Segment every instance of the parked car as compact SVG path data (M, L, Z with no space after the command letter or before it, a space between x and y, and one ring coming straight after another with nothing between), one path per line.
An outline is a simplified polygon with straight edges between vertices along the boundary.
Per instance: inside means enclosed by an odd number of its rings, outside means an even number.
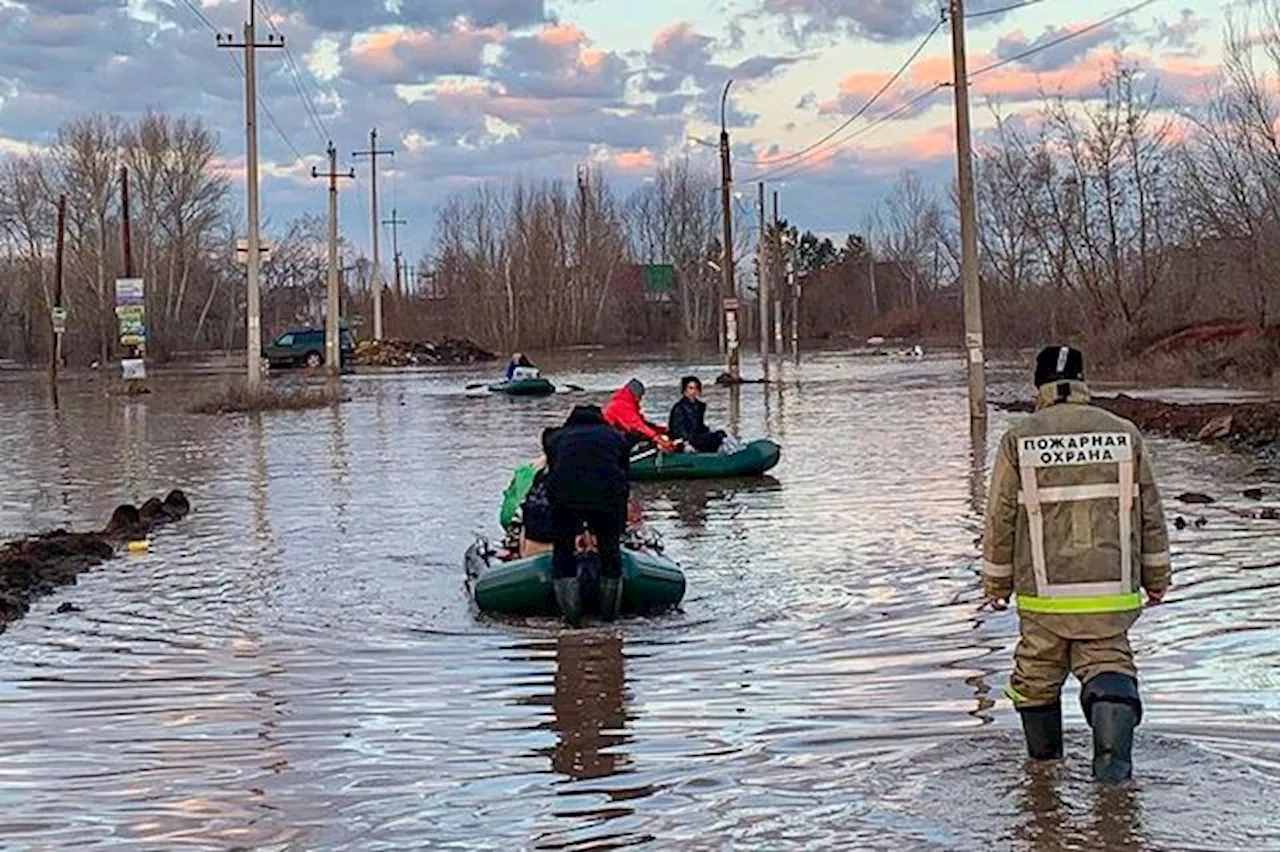
M325 329L304 328L286 331L264 347L263 355L271 368L294 367L304 367L316 368L322 366L325 360ZM340 360L342 368L347 367L354 358L355 348L355 341L349 330L342 329L339 338Z

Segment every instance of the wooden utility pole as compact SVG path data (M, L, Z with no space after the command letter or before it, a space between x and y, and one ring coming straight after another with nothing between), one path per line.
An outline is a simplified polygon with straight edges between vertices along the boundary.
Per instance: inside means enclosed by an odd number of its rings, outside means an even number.
M949 9L952 37L957 148L958 196L960 223L964 324L967 356L969 406L971 421L983 420L987 417L984 365L984 339L978 259L975 188L972 161L967 65L966 61L963 0L951 0Z
M50 365L50 382L56 389L62 352L63 331L59 326L66 322L63 306L64 247L65 237L66 196L61 194L58 199L56 240L55 249L55 272L52 323L54 331Z
M383 283L379 249L379 220L377 186L377 159L380 155L393 156L396 152L392 149L379 150L377 146L377 128L370 130L370 146L368 150L353 152L354 158L370 157L371 185L372 260L373 268L371 285L374 303L374 340L383 339L383 318L382 297Z
M338 252L338 195L337 182L339 178L354 179L354 169L344 173L337 172L337 153L333 143L329 142L327 152L329 165L327 173L320 173L313 165L312 178L325 177L329 180L328 205L328 244L326 301L325 369L328 375L337 376L341 371L340 332L341 301L340 296L340 276Z
M122 230L122 249L125 278L135 278L135 270L132 251L130 207L129 200L129 175L127 166L121 166Z
M256 42L256 0L249 0L248 20L244 25L243 40L237 44L231 34L219 34L215 39L220 48L239 48L244 50L246 150L246 183L248 232L247 237L247 358L248 366L247 377L249 394L256 395L260 389L262 372L262 346L260 268L259 175L257 133L256 48L284 48L283 36L268 34L265 42Z
M721 159L721 185L723 225L722 285L723 324L727 363L727 371L733 380L739 380L741 375L737 320L738 316L738 304L734 272L732 210L732 177L730 143L727 128L727 98L732 79L726 81L721 100L721 130L719 144Z

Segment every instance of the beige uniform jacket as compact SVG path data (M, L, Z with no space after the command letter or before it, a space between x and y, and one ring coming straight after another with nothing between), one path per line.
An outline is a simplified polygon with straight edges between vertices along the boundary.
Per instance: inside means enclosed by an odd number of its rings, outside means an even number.
M1068 382L1066 399L1061 399L1060 384L1042 386L1036 412L1010 430L1002 439L993 470L986 514L982 574L984 593L1004 599L1016 594L1019 613L1063 637L1083 639L1113 636L1128 630L1142 610L1139 587L1159 593L1171 583L1168 536L1160 498L1140 432L1132 423L1090 404L1088 387L1082 382Z

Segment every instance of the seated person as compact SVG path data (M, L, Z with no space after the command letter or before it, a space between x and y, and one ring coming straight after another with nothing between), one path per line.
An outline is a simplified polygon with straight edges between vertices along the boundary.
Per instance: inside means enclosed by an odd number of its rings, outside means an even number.
M726 433L722 431L713 431L705 424L706 404L700 399L702 384L697 376L687 376L682 379L682 397L674 404L669 417L669 433L672 438L683 442L690 452L718 453L726 440Z
M515 352L511 357L506 367L504 376L507 381L520 378L536 378L538 374L537 368L532 363L523 353ZM529 370L533 370L533 376L527 375ZM523 371L524 375L517 375Z
M654 442L660 450L667 451L674 449L674 444L663 428L651 422L644 415L641 409L641 401L645 392L645 387L639 380L633 378L622 388L614 393L603 413L606 424L624 433L633 446L645 440Z
M509 537L515 539L519 557L550 551L551 547L550 508L546 479L547 467L547 450L553 437L558 430L553 427L544 430L542 436L543 455L517 468L504 494L499 521Z

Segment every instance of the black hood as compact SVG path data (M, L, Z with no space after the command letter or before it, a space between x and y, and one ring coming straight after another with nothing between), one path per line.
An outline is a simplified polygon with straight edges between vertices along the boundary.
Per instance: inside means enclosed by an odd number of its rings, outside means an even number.
M565 427L592 425L606 425L602 410L597 405L581 405L573 408L565 423Z

